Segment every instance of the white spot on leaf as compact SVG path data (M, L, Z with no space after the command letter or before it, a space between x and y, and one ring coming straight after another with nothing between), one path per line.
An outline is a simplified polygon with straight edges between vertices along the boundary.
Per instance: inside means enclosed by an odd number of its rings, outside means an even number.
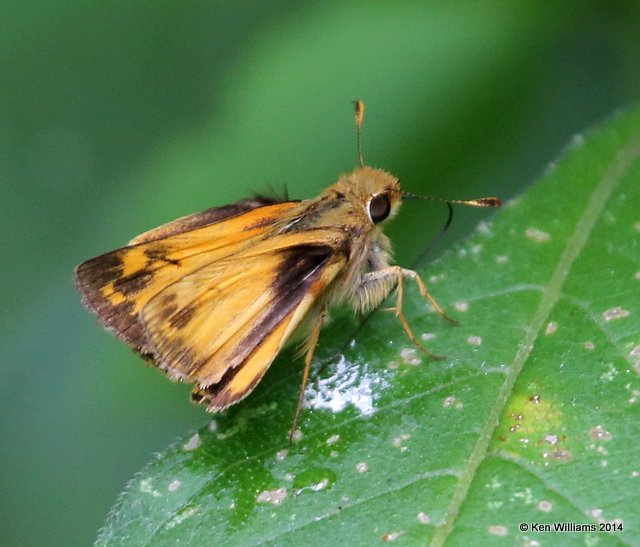
M536 243L543 243L548 241L552 236L548 233L533 227L529 227L525 232L525 236Z
M415 348L403 348L400 352L400 356L404 363L406 364L415 366L420 364L421 360Z
M319 379L309 385L305 393L305 406L314 409L327 409L337 413L341 411L349 405L354 406L361 414L366 416L375 413L375 394L388 386L386 379L379 373L371 373L367 364L360 366L351 366L343 355L339 361L334 368L334 373L327 378Z
M256 501L259 503L276 505L277 506L282 504L285 500L287 496L287 492L286 488L282 487L274 490L266 490L262 492L257 496Z
M442 407L447 408L454 408L458 410L463 408L464 406L465 405L454 396L447 396L443 401Z
M393 446L397 448L403 448L402 443L407 440L411 437L411 435L407 433L403 433L393 439Z
M381 536L381 540L384 542L391 542L395 541L406 533L403 529L399 531L388 533L386 533Z
M339 434L335 434L326 439L326 444L328 445L332 445L339 441L340 437L340 435Z
M480 346L482 343L482 339L480 336L472 335L467 338L467 343L470 345L476 346Z
M593 518L597 520L601 520L603 511L601 511L603 510L598 508L596 509L588 510L587 513L589 515Z
M605 321L610 321L619 319L624 318L630 315L630 312L620 307L613 307L603 312L603 317Z
M324 490L328 486L330 482L328 478L324 478L316 483L312 484L299 488L294 491L294 495L297 496L305 492L318 492Z
M497 536L507 536L508 534L508 528L502 525L491 525L488 529L489 534Z
M600 425L593 427L589 432L589 435L592 439L605 441L609 441L613 439L613 435L603 427Z
M545 500L541 500L538 504L538 508L540 511L548 513L549 512L553 509L553 504L550 502Z
M201 446L201 439L198 433L196 433L183 445L183 449L186 451L191 451L195 450Z

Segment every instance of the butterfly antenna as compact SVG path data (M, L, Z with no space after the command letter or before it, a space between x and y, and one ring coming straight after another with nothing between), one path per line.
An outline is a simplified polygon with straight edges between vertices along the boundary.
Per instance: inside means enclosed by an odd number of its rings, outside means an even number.
M364 166L362 148L361 133L361 129L363 121L364 116L365 106L364 102L360 100L354 100L355 109L355 113L356 133L357 142L358 160L360 167Z
M431 241L421 253L413 264L419 264L433 249L443 238L451 225L453 217L453 209L452 204L458 204L476 207L497 207L501 206L501 199L494 197L486 197L470 200L456 200L440 198L429 196L423 196L405 192L401 192L403 197L409 199L421 199L446 203L448 210L448 216L444 226L438 235L431 240Z
M500 207L502 203L500 199L496 197L485 197L469 200L461 200L441 198L432 196L427 196L419 195L403 191L401 194L403 198L410 199L417 199L426 200L450 204L457 204L483 208L486 207Z

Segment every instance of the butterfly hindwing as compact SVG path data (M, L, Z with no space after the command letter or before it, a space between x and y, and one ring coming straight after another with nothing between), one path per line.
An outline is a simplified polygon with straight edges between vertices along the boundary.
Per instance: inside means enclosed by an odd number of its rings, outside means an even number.
M148 337L148 346L156 363L172 377L197 383L198 399L207 399L211 410L225 408L248 394L258 382L277 354L303 319L318 303L318 299L344 267L347 258L330 245L291 245L278 250L211 264L173 284L149 302L141 312L141 319Z

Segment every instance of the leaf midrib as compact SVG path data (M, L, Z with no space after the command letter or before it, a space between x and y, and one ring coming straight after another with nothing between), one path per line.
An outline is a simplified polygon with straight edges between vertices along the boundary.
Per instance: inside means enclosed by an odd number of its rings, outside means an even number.
M573 264L586 244L590 234L612 193L625 173L640 155L640 133L633 133L627 144L616 156L602 177L592 194L582 215L569 239L546 288L543 292L543 296L521 343L500 391L485 423L479 434L478 440L460 476L441 526L436 531L431 541L431 546L443 546L453 529L461 507L465 500L478 468L487 455L489 446L517 379L534 346L535 342L552 310L562 295L562 288L571 270Z

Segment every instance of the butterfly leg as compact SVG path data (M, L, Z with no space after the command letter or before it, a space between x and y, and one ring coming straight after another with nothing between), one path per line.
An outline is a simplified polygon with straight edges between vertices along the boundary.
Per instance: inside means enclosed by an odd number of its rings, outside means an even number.
M435 311L451 324L458 326L459 322L447 315L443 309L427 289L421 278L416 271L408 269L401 268L402 273L402 277L409 277L415 281L422 296L434 307Z
M397 291L396 300L395 314L403 327L410 341L421 351L431 358L437 360L443 360L447 357L432 353L421 344L412 331L403 313L404 287L404 280L405 276L420 279L416 272L408 270L396 266L388 268L393 271L397 277L397 283L396 287ZM436 302L427 291L423 296L431 302ZM439 305L435 305L441 309Z
M374 308L384 300L395 287L397 292L396 305L392 309L397 317L411 342L421 351L433 359L444 359L444 357L432 353L423 346L413 333L403 313L404 289L404 283L405 277L415 280L420 293L434 308L436 312L452 324L458 324L455 320L449 317L429 292L417 272L397 266L389 266L382 269L363 274L359 285L354 294L352 301L356 309L363 311Z
M310 334L306 342L305 362L305 366L303 371L301 387L299 392L298 399L293 421L289 435L289 442L292 443L294 434L297 428L304 400L304 395L308 381L314 352L318 342L320 331L326 317L326 310L322 309L318 314L312 326Z

